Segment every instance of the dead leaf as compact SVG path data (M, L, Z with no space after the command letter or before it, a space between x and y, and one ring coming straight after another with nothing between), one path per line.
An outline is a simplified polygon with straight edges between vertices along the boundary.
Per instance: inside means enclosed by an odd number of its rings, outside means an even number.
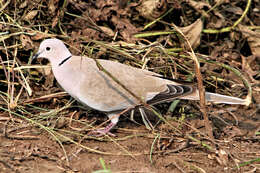
M72 35L71 33L73 40L77 40L80 36L82 33L82 35L86 35L88 38L98 40L100 39L100 33L97 31L93 29L89 28L86 28L81 31L83 33L77 32L72 32Z
M134 35L133 34L138 32L138 29L133 25L131 23L128 19L120 18L116 16L112 16L112 19L111 20L116 27L116 28L122 36L127 42L131 42L131 43L135 42L136 38L132 36Z
M51 68L43 68L42 70L44 73L44 75L48 76L52 75L52 71ZM48 65L49 65L49 64L48 63Z
M128 2L128 0L120 0L119 3L119 9L123 9L127 6Z
M243 37L246 38L250 47L252 54L259 58L260 58L260 32L250 30L247 26L241 25L239 25L239 28L242 33Z
M49 13L53 15L55 14L55 11L56 9L54 0L50 0L48 5ZM57 3L57 2L56 1L56 3Z
M48 33L47 35L48 31L49 30L44 31L47 33L37 33L33 36L30 38L33 40L42 40L46 38L50 37Z
M58 14L60 14L58 10L56 17L55 15L55 17L52 21L52 28L54 28L57 24L59 20L60 15Z
M114 37L115 33L111 28L103 26L99 26L100 29L109 36L112 37Z
M34 19L37 14L38 14L38 10L33 10L31 11L25 15L24 20L27 21Z
M96 1L95 4L97 8L101 9L105 7L105 6L109 7L110 6L115 6L116 5L114 1L112 0L107 0L105 1Z
M222 4L229 3L230 3L230 0L215 0L215 4L219 6Z
M188 26L180 28L180 29L189 41L193 49L197 48L199 46L200 42L200 36L203 28L203 24L201 20L202 19L199 19L192 24Z
M224 16L219 12L217 11L213 11L213 14L215 15L212 15L210 21L207 25L207 28L220 28L224 27L226 20Z
M164 0L143 0L140 5L136 8L138 12L139 10L140 15L147 19L153 20L159 17L166 12L167 8L167 2Z
M251 80L252 81L256 82L256 81L253 76L257 74L259 72L252 70L251 66L250 68L250 63L253 61L255 61L255 56L251 55L253 56L247 57L241 56L242 60L242 67L243 71L247 73L249 76Z
M28 5L28 1L25 1L19 5L19 9L23 9L24 8Z
M243 14L243 10L239 7L232 6L230 7L225 9L225 11L229 12L235 15L235 14L238 15L242 15Z
M241 130L242 129L240 129L235 126L226 126L223 130L223 132L227 135L229 139L231 139L235 137L244 135Z
M206 3L207 2L197 1L191 0L187 0L186 2L197 11L202 14L206 17L208 18L210 16L203 10L206 6L208 9L212 9L211 8L210 4Z
M47 68L39 69L37 71L41 72L43 75L44 77L45 75L45 80L44 87L48 89L52 87L53 87L55 79L51 69L51 67Z
M217 161L220 165L225 165L226 166L228 162L228 156L227 152L221 149L217 151L216 152L217 156L215 156L215 157Z
M27 50L33 49L34 47L33 43L30 38L30 37L23 34L20 35L20 40L24 49Z

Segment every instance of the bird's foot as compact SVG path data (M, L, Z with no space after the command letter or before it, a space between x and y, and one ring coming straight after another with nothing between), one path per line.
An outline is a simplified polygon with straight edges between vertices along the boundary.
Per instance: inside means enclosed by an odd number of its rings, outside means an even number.
M91 136L99 137L107 135L114 137L117 136L109 131L117 124L115 124L111 122L110 124L103 129L94 130L89 133L88 135Z

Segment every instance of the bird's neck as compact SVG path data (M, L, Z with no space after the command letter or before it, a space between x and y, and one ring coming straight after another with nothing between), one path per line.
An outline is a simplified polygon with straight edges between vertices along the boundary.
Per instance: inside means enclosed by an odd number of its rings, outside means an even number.
M73 55L69 55L69 56L61 61L58 65L58 66L62 66L65 62L66 64L66 60L67 62L72 56Z

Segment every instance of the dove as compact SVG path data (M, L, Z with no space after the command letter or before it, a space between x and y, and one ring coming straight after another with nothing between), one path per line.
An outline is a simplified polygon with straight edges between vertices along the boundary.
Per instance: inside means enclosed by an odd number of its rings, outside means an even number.
M109 134L111 129L118 123L119 119L118 114L124 110L136 107L136 106L140 105L140 101L121 86L124 85L129 90L146 103L152 105L164 102L168 102L178 98L178 99L199 100L199 92L195 85L185 84L168 79L165 78L159 74L146 70L140 69L114 61L97 59L98 63L122 84L120 85L103 71L99 69L95 60L86 56L79 56L73 55L61 40L54 38L50 38L41 42L38 52L33 57L33 59L40 58L45 58L49 60L51 64L52 71L57 81L66 92L82 104L93 109L106 113L111 122L103 129L98 130L98 133L103 134ZM217 103L232 104L247 105L248 103L245 99L213 93L205 92L205 97L206 101Z

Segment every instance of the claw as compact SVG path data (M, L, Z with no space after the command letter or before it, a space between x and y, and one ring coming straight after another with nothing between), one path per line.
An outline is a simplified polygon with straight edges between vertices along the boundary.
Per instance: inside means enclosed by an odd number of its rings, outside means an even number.
M110 124L103 129L100 129L92 131L87 135L92 136L99 137L107 135L115 137L116 135L110 132L111 129L115 127L113 126L117 125L111 122Z

